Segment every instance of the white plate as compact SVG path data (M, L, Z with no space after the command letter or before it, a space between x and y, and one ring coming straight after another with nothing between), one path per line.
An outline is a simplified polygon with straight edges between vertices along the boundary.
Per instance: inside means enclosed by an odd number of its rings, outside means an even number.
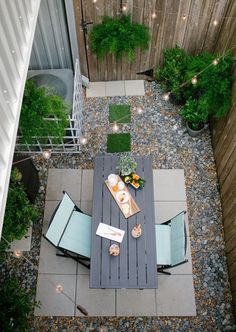
M127 192L123 190L119 191L116 195L116 198L119 203L124 204L122 203L127 203L129 199L129 196Z

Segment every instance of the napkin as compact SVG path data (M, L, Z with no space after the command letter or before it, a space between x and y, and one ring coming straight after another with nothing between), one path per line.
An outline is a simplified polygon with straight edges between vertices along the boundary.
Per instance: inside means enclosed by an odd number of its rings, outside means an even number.
M105 238L121 243L123 239L125 233L126 232L120 229L114 227L103 223L99 223L96 233L96 235L98 235Z

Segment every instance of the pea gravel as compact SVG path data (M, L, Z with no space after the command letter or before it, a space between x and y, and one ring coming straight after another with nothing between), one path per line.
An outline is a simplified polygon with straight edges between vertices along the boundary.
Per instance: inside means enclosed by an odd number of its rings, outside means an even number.
M34 161L39 173L41 185L37 199L37 204L43 214L48 168L92 168L95 154L106 152L106 138L108 133L112 133L112 127L109 123L108 116L109 112L108 108L109 104L127 104L131 106L132 119L130 124L120 125L120 132L131 132L131 139L132 153L140 155L152 155L154 168L181 168L185 169L188 210L190 228L194 282L197 313L197 317L127 317L110 318L66 317L32 317L30 331L81 331L90 332L94 331L107 332L137 331L144 332L158 331L162 332L169 331L236 331L232 311L232 301L229 284L224 246L221 205L214 159L208 127L199 138L192 138L188 135L179 115L179 106L163 100L163 93L156 82L145 82L145 96L90 98L85 100L83 127L89 142L82 149L82 153L78 155L53 155L51 159L45 162L38 157L34 157ZM33 226L32 249L26 256L35 266L35 268L25 260L18 260L9 255L6 261L1 267L1 273L8 275L17 275L27 289L36 289L37 269L39 259L40 241L42 229L42 216L40 221ZM136 112L137 106L141 106L145 109L141 115Z

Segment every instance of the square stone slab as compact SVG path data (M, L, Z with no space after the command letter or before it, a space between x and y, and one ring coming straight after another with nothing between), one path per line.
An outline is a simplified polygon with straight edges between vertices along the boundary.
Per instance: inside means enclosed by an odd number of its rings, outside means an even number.
M63 196L62 190L66 191L73 200L80 200L81 192L81 184L82 170L80 169L61 169L51 168L48 172L48 177L46 195L46 200L61 200Z
M158 275L158 288L156 291L157 315L158 316L196 316L195 293L193 283L193 279L192 275Z
M154 192L154 201L186 201L185 183L184 176L184 170L182 169L159 169L157 170L153 170Z
M117 316L156 316L156 306L155 293L155 289L145 289L141 290L137 289L117 289Z
M76 274L77 267L77 263L74 259L67 257L56 256L57 250L49 241L48 241L44 238L42 236L40 252L39 267L39 273L43 273L64 274Z
M32 228L31 226L28 230L27 234L23 236L23 238L19 240L15 240L11 243L11 247L10 247L9 251L13 251L17 249L21 250L22 251L30 251L31 249L31 244L32 232Z
M94 171L91 169L83 169L82 172L82 178L81 195L81 201L92 201L93 195L93 177Z
M75 275L65 275L43 274L38 274L37 289L36 296L36 300L41 302L40 308L35 308L35 316L74 316L75 299L76 277ZM64 293L59 293L55 290L57 285L62 285Z
M106 96L124 96L125 94L125 90L124 81L107 81L106 84Z
M89 84L89 88L86 88L86 96L87 98L92 97L104 97L106 96L106 92L105 83L107 82L90 82Z
M136 96L141 96L145 95L144 82L143 80L126 80L125 83L125 93L128 97L128 95L133 96L138 95Z
M76 304L76 305L80 305L85 308L89 315L90 316L115 316L115 289L89 289L89 275L77 275L77 280ZM84 316L77 308L75 316Z

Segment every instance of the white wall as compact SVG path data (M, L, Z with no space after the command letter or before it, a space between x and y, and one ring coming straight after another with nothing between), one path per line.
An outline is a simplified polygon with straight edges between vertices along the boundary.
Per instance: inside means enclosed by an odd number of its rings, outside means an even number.
M1 0L0 3L0 237L1 234L9 181L17 131L25 81L28 69L36 23L40 4L40 0Z

